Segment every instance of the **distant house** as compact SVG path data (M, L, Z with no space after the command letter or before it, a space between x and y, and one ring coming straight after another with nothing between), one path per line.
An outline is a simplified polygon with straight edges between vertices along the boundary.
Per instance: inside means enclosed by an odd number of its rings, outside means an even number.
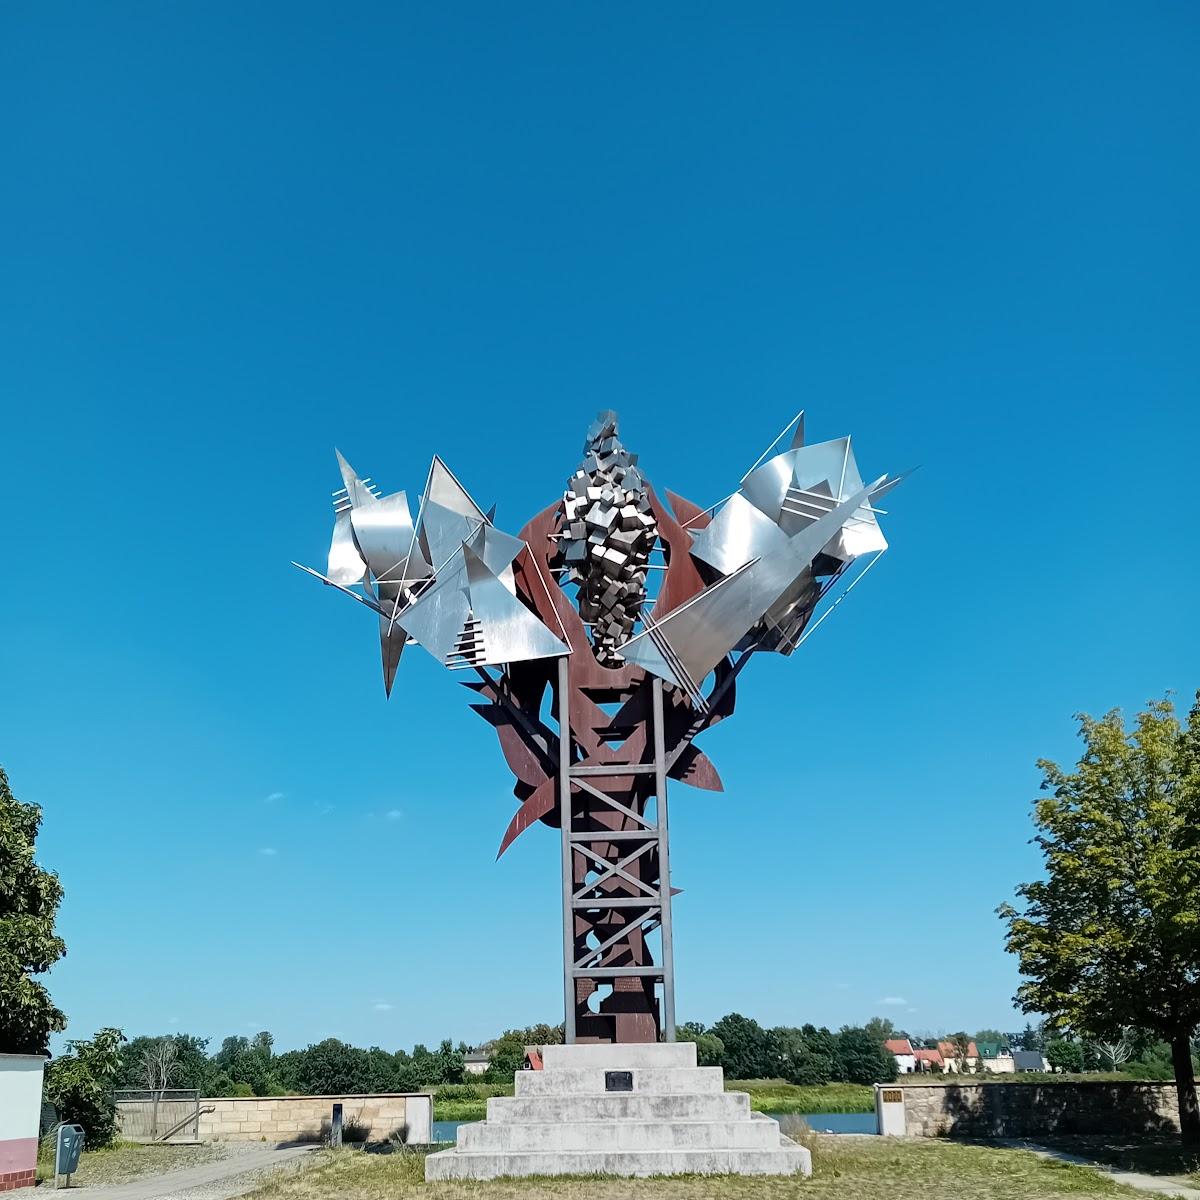
M471 1075L482 1075L489 1069L491 1058L490 1052L480 1049L475 1049L467 1053L464 1057L464 1073Z
M979 1041L977 1045L980 1063L985 1070L994 1073L1003 1074L1014 1073L1015 1069L1014 1059L1008 1047L999 1042Z
M1014 1070L1019 1073L1030 1072L1048 1072L1049 1064L1040 1051L1015 1050L1012 1055L1014 1062Z
M917 1062L914 1050L909 1040L905 1039L889 1039L885 1041L885 1049L892 1054L896 1061L898 1074L904 1074L915 1072Z
M964 1060L959 1060L957 1048L953 1042L941 1040L938 1044L938 1049L943 1061L944 1070L950 1073L959 1071L962 1066L968 1071L974 1071L979 1061L979 1052L974 1040L968 1043L967 1053Z
M915 1049L913 1053L917 1071L925 1072L940 1071L944 1070L944 1061L939 1051L935 1049Z

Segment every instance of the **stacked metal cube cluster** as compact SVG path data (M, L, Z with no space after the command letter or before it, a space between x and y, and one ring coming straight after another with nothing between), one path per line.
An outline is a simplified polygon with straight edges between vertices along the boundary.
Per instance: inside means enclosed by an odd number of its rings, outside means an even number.
M629 640L645 599L650 556L657 538L657 525L641 475L636 468L637 456L629 453L618 438L616 413L606 411L589 427L582 464L569 481L563 498L561 560L570 581L579 586L578 605L581 618L590 625L596 659L607 666L621 664L620 647Z

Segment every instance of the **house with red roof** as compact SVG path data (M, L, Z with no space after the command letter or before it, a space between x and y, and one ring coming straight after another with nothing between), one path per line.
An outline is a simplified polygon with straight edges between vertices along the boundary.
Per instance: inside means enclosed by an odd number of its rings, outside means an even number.
M914 1050L914 1055L917 1070L927 1072L944 1070L944 1062L939 1050L919 1048Z
M973 1040L968 1043L966 1058L960 1060L957 1046L952 1041L939 1041L938 1049L943 1061L943 1067L946 1072L957 1072L961 1070L974 1071L979 1063L979 1052L976 1044Z
M886 1039L884 1048L895 1057L898 1074L905 1074L915 1072L917 1065L914 1049L907 1038Z

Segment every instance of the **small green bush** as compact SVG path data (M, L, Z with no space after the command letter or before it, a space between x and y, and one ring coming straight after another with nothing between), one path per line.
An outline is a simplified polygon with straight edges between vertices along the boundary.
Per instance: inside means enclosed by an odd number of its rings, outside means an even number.
M44 1097L53 1104L59 1121L79 1124L84 1128L87 1148L91 1150L112 1144L117 1132L116 1109L112 1094L113 1083L120 1064L120 1046L125 1039L119 1029L105 1028L98 1031L93 1039L68 1041L65 1053L51 1062L45 1073Z

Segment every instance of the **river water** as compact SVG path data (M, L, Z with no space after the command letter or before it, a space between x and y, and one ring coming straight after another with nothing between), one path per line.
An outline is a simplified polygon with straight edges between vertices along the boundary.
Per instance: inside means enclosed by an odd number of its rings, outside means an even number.
M847 1134L875 1134L877 1130L875 1113L833 1113L799 1114L814 1131L824 1133ZM458 1126L470 1122L454 1121L433 1121L433 1137L435 1142L452 1142L456 1139ZM767 1115L782 1121L793 1114L768 1113Z

